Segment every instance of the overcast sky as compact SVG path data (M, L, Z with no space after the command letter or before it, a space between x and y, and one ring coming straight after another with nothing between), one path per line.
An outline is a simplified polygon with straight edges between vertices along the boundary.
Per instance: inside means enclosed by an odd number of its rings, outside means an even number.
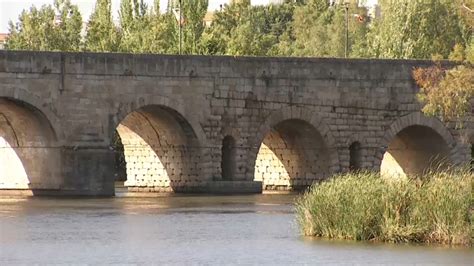
M39 7L45 4L52 4L54 0L0 0L0 33L4 33L8 32L8 20L16 21L19 15L23 9L27 9L33 5ZM95 0L71 0L72 3L77 4L80 10L84 20L87 20L93 9L95 4ZM220 4L226 3L230 0L209 0L209 9L213 10L218 8ZM112 7L114 10L114 16L117 16L117 10L119 6L120 0L112 0ZM268 0L252 0L252 3L258 4L262 4L268 2ZM161 0L161 7L162 9L166 8L167 0ZM153 0L144 0L152 5Z

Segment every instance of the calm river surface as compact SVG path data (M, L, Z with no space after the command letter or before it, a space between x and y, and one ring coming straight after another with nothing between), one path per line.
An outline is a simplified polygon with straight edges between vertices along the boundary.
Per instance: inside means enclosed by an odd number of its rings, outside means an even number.
M0 265L21 264L185 264L211 264L216 265L235 264L254 265L258 264L281 265L308 264L313 265L379 264L432 265L472 265L474 261L473 249L362 243L318 240L300 237L294 217L292 204L294 195L258 195L254 196L185 196L138 198L86 199L14 198L0 198Z

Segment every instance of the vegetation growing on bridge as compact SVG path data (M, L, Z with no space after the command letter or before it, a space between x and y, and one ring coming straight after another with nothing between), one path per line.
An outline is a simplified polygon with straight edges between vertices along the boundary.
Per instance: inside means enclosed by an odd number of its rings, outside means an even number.
M418 96L418 100L425 106L421 109L426 115L433 116L437 116L449 121L460 121L474 109L471 102L474 97L474 48L466 55L468 56L464 63L451 69L445 69L438 63L430 67L424 68L418 68L413 71L413 76L420 89ZM460 52L458 60L464 60L465 57L462 50Z
M446 171L429 173L416 178L388 178L382 177L378 174L369 172L349 173L335 176L329 180L314 185L301 197L296 202L297 217L302 233L307 236L361 240L370 240L392 242L418 242L471 245L472 241L471 231L472 219L470 212L473 202L472 194L473 182L473 176L471 172L465 169L452 169Z

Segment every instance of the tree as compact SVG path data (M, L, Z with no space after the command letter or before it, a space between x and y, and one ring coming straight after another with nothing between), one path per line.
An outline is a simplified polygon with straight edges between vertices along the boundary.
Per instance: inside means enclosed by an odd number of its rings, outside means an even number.
M292 10L291 6L284 4L280 5L257 6L247 9L237 26L231 30L230 38L227 49L227 54L238 55L245 55L264 56L275 55L279 53L278 44L279 38L286 30L292 20Z
M286 3L279 5L257 6L251 6L249 1L241 1L239 2L234 2L229 5L225 5L223 10L215 13L215 18L210 28L206 30L201 41L202 50L207 54L255 55L261 56L276 55L287 55L282 53L285 47L284 45L279 45L281 39L290 42L288 33L293 17L294 3Z
M424 106L422 110L427 115L440 117L446 120L457 121L461 121L466 114L472 111L474 94L474 40L472 40L466 52L460 50L460 45L454 47L451 57L460 63L463 59L463 64L450 69L444 69L439 62L433 66L426 68L418 68L413 71L413 76L420 89L418 95L418 99Z
M438 1L437 4L445 4L447 9L452 8L449 12L452 16L452 20L457 19L452 25L457 27L445 29L441 27L440 31L447 30L445 34L434 41L433 46L432 55L438 58L445 58L449 53L449 60L464 63L449 69L444 69L439 62L433 66L426 68L418 68L413 71L413 76L417 84L420 88L418 95L418 100L424 105L422 110L426 115L437 116L445 120L461 122L466 114L472 112L474 93L474 38L472 38L472 31L473 27L472 20L473 13L467 14L465 6L473 6L474 1L454 0L452 4L449 2ZM436 36L424 33L431 38L435 38ZM441 9L437 12L446 13L446 10ZM440 18L444 25L449 23ZM461 40L453 45L451 43L457 40ZM420 47L424 42L419 42ZM448 51L450 46L453 51ZM434 4L433 8L439 7ZM423 40L423 35L419 37ZM434 12L427 12L430 14Z
M184 20L183 25L183 53L188 54L198 54L198 45L202 34L204 30L204 24L203 20L208 8L208 0L182 0L181 5L182 15ZM178 22L177 24L178 28L179 26Z
M257 15L246 20L231 31L231 34L227 49L227 53L233 55L246 55L263 56L267 55L270 51L273 45L276 41L275 36L268 34L264 34L262 27L256 27L256 25L263 25L263 16Z
M144 38L145 48L144 52L155 53L165 53L176 54L178 51L178 41L176 29L176 22L174 16L170 13L160 14L159 9L159 0L155 0L155 6L150 15L150 19L149 30Z
M142 52L148 50L144 42L146 37L150 32L150 17L147 6L143 0L122 0L121 2L119 14L121 37L120 46L119 50L123 52L134 52L132 53Z
M201 48L201 52L205 54L227 54L227 44L229 43L232 30L238 26L241 20L244 16L244 12L250 7L250 1L241 1L237 3L233 2L229 5L225 4L222 10L215 12L213 21L210 27L206 29L202 36L201 42L200 44Z
M6 45L7 49L24 50L67 51L78 51L81 47L81 38L82 20L81 15L76 5L71 4L70 0L55 0L53 6L49 5L42 6L39 10L33 6L27 11L22 12L17 23L9 22L9 37Z
M123 52L136 53L177 53L177 44L175 26L176 22L174 16L170 13L160 14L160 0L155 0L151 9L141 0L122 0L119 13L121 37L119 50Z
M465 25L458 12L459 6L452 0L386 0L381 2L382 10L382 18L375 22L368 36L368 48L370 57L385 58L411 58L428 59L434 54L439 54L446 58L457 43L465 46L469 37L467 34Z
M428 68L419 68L414 70L414 79L420 87L420 91L418 95L418 99L424 106L422 110L425 114L432 116L438 116L446 120L459 120L472 110L471 101L474 96L474 68L470 65L463 65L447 70L443 69L439 64Z
M345 56L345 43L346 11L344 6L338 5L330 6L327 1L315 0L307 1L307 4L296 7L294 14L293 32L294 40L294 44L293 55L300 56L308 56L341 57ZM366 10L362 8L358 8L356 2L354 1L348 5L348 28L349 32L348 47L348 54L354 56L363 56L365 52L367 27Z
M89 20L87 27L87 34L85 40L85 51L106 52L113 52L118 51L120 43L119 31L113 22L111 11L111 0L97 0L95 8Z

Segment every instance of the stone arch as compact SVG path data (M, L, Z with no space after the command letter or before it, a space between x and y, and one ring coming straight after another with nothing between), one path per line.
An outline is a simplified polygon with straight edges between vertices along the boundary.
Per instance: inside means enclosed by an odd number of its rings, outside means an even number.
M42 113L47 119L49 123L53 130L58 143L59 142L64 139L65 136L61 126L60 120L53 110L51 105L44 101L39 97L31 93L27 90L18 88L5 88L0 85L0 98L10 99L25 103L33 107Z
M158 192L181 192L200 185L204 182L203 177L207 178L204 172L203 162L209 162L205 158L207 153L203 152L201 140L205 136L198 137L199 127L195 128L191 123L182 113L183 109L177 110L170 107L177 102L157 101L161 104L154 104L156 101L147 101L143 98L136 103L133 103L122 109L117 113L117 121L121 119L117 124L117 131L122 141L126 165L127 179L125 184L131 191ZM147 106L146 102L154 102ZM124 110L129 111L126 115Z
M351 160L351 145L358 143L360 148L359 152L360 160L360 169L370 168L370 160L369 156L370 152L369 153L370 148L367 142L367 137L366 137L361 133L353 133L347 138L345 140L343 148L343 151L340 151L340 153L346 153L349 159L346 163L342 162L341 161L341 166L344 170L345 171L349 170L350 172Z
M394 173L405 175L406 174L419 174L433 166L440 163L452 163L452 155L455 151L456 141L441 121L436 118L424 116L421 112L416 112L399 118L391 124L386 131L382 140L381 146L376 156L377 160L377 167L382 171L386 171L383 164L390 165Z
M64 181L60 177L60 150L57 144L57 135L53 127L48 119L40 110L28 103L15 99L7 97L0 97L0 189L29 189L33 190L46 189L58 189Z
M249 148L247 144L249 137L242 134L239 127L232 126L228 126L224 125L221 129L221 133L214 145L220 148L219 158L222 160L223 158L222 150L222 146L224 138L228 136L233 138L235 142L234 160L234 164L233 181L241 180L246 180L247 172L248 172L246 162L247 164L246 158ZM219 180L223 178L222 167L222 161L217 170L214 174L214 179Z
M333 137L329 128L317 113L305 108L297 107L287 107L272 112L260 127L257 133L256 142L251 144L252 150L249 163L254 171L255 180L259 181L263 180L264 189L298 189L298 187L305 187L317 180L328 177L332 173L339 171L339 159L334 137ZM272 175L274 180L273 184L266 184L265 179L267 174ZM283 168L286 173L277 177L273 173ZM260 167L262 163L268 165ZM285 159L285 156L294 156L290 157Z
M139 97L132 101L124 103L120 103L114 116L113 125L110 129L109 136L113 136L115 129L124 118L131 113L147 106L162 106L171 110L173 110L187 122L193 129L201 145L205 146L209 146L209 144L206 136L197 117L198 116L186 116L185 105L178 101L164 96L158 95L154 95L150 97Z

